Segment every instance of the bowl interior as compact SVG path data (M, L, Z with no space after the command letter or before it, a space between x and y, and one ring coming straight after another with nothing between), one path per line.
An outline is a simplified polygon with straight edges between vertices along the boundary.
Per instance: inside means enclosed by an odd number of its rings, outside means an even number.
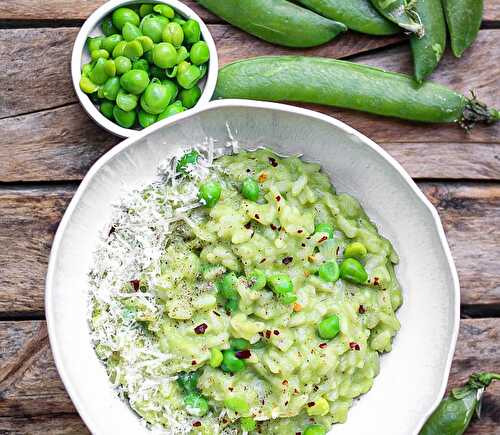
M112 205L123 193L155 178L157 163L171 150L197 143L208 137L224 142L228 140L227 124L242 147L249 148L264 145L284 154L303 154L304 160L320 162L338 191L350 193L359 199L368 214L377 224L381 233L392 241L401 258L397 273L403 287L404 302L397 315L403 326L395 339L392 352L382 357L381 370L371 391L356 401L345 424L335 426L332 432L338 435L385 434L401 435L418 433L420 426L444 391L457 331L459 295L456 274L437 215L423 199L423 195L404 172L373 143L340 122L313 112L282 105L227 100L210 104L206 107L184 114L168 124L163 124L126 141L112 150L93 167L76 194L59 228L51 257L47 282L46 306L50 337L54 355L62 378L81 415L93 433L147 434L146 430L126 405L117 398L108 381L104 368L95 355L89 337L87 321L87 276L98 236L110 221Z
M147 0L143 1L135 0L111 0L95 11L88 19L80 31L74 46L72 58L72 71L73 83L77 94L83 106L89 115L100 125L112 133L122 137L129 137L137 133L139 130L124 128L103 116L96 107L87 94L80 90L79 83L81 76L81 69L83 65L90 62L91 58L86 46L86 41L88 37L94 37L103 35L100 24L103 19L112 13L116 8L133 4L154 3L162 3L170 5L178 14L186 18L190 18L199 21L203 40L208 44L210 52L210 57L207 74L198 84L203 92L197 105L203 105L210 101L214 91L216 79L218 71L218 64L216 48L212 37L208 29L199 16L190 8L177 0Z

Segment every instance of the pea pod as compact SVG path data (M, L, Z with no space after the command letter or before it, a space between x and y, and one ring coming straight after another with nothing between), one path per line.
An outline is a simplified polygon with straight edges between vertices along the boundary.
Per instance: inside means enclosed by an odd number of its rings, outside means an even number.
M483 0L443 0L443 5L447 24L450 35L451 46L453 54L457 57L461 57L464 51L473 43L477 36L480 27L483 11Z
M355 63L318 57L288 56L269 56L238 61L225 66L220 70L215 93L216 98L241 98L274 101L291 101L321 104L352 109L382 115L423 122L457 122L465 128L470 128L477 122L492 123L500 119L498 110L488 108L474 99L470 99L437 83L426 82L419 87L409 76Z
M374 7L385 17L402 28L410 32L415 33L420 37L424 35L424 28L415 9L416 0L371 0Z
M375 35L391 35L396 33L400 30L396 25L381 15L373 6L369 0L299 0L300 3L307 8L323 16L343 23L350 29L363 33Z
M290 47L311 47L323 44L334 38L340 33L347 30L344 24L330 20L285 0L196 0L203 6L215 14L237 27L268 42Z
M484 372L473 374L464 387L454 389L440 404L427 421L421 430L419 435L462 435L466 430L474 414L479 417L480 413L482 396L485 390L493 380L500 380L500 374Z
M432 73L441 59L446 45L446 28L444 16L441 3L441 0L421 0L416 2L416 10L425 28L425 34L420 38L414 34L410 40L413 57L415 77L418 82L421 82Z

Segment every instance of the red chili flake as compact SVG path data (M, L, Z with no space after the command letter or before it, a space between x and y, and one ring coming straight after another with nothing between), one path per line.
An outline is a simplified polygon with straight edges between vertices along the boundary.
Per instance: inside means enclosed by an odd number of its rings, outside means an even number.
M268 340L271 336L271 332L270 330L266 330L265 335Z
M273 167L277 167L278 166L278 162L273 157L269 157L269 161L270 163Z
M279 195L278 194L275 198L278 203L281 199L281 196Z
M277 228L274 224L270 224L270 226L273 231L277 230Z
M327 343L322 343L318 346L322 349L325 349L327 347Z
M247 229L250 229L251 227L251 222L248 222L248 223L243 226Z
M214 314L219 317L221 316L218 312L214 311L213 312Z
M349 345L351 350L354 350L359 351L360 349L360 348L359 344L354 342L350 342Z
M225 425L228 421L228 420L224 418L222 421Z
M299 234L303 233L303 231L304 230L300 229L296 232Z
M235 352L235 356L240 359L247 359L251 357L251 353L250 350L246 349L244 350L243 350Z
M288 381L286 379L282 381L282 385L288 385Z
M202 323L194 328L195 333L199 335L204 334L208 326L206 323Z
M363 305L360 305L358 310L359 314L364 314L366 311Z
M256 214L254 215L255 219L260 219L260 218L259 214Z
M260 264L264 263L266 260L266 258L263 258L260 262Z
M278 330L275 330L273 331L274 335L278 336L280 333Z
M321 237L318 241L318 243L321 243L327 240L328 238L328 236L325 236Z
M192 363L191 363L193 366L197 364L196 360L192 360Z
M302 435L302 433L300 432L296 432L295 435Z
M197 421L193 422L192 426L194 427L198 427L201 426L202 423L200 421Z
M134 290L137 291L139 290L140 284L140 280L134 279L136 280L131 280L130 283L133 287Z
M374 277L373 280L374 285L377 285L375 286L379 285L379 277Z
M315 402L310 402L308 403L307 404L308 407L313 407L315 404Z
M283 257L282 263L286 265L287 265L293 261L293 257L289 256L284 258Z

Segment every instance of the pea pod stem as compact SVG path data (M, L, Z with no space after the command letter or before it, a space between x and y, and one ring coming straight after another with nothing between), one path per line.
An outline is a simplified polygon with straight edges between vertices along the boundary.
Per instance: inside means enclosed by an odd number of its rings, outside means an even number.
M374 7L384 16L389 20L393 22L405 30L416 34L420 37L423 36L425 31L419 16L415 8L416 0L371 0Z
M469 99L455 91L433 82L425 82L419 86L410 76L386 71L365 65L344 61L318 57L288 56L269 56L238 61L225 66L220 71L215 93L216 98L239 98L269 101L285 101L323 104L416 121L438 123L455 122L468 129L478 122L492 123L499 120L498 110L488 108L473 97Z

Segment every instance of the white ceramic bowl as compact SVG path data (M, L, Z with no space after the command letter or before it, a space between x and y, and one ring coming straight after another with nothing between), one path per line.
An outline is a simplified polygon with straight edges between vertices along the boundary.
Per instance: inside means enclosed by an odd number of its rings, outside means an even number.
M94 434L140 435L149 433L125 404L118 399L111 387L102 364L98 360L91 345L87 320L87 277L99 232L111 221L112 205L123 193L155 178L157 165L167 152L199 142L206 137L227 141L226 121L243 148L264 145L284 154L302 153L306 160L320 162L338 190L354 195L377 224L382 234L392 241L401 258L397 273L403 288L404 303L397 314L402 326L394 341L393 351L382 357L381 370L372 389L355 403L345 424L335 426L332 432L338 435L416 435L444 392L457 336L459 317L459 285L457 275L438 214L402 167L371 140L337 120L311 111L285 105L241 100L224 100L213 102L172 119L167 119L124 141L111 150L92 167L78 189L61 222L53 244L46 284L46 314L52 351L61 377L78 411Z
M207 27L194 11L179 0L111 0L104 4L91 14L83 25L78 34L73 47L71 62L71 72L74 89L82 106L91 118L102 127L111 133L124 138L136 135L140 131L121 127L104 116L85 93L80 89L81 69L84 64L90 62L90 56L86 47L86 41L89 36L95 37L103 34L100 28L101 21L118 7L139 3L163 3L172 7L182 16L193 19L199 22L203 41L207 43L210 53L210 57L207 74L198 84L202 90L202 94L196 106L202 106L210 101L215 89L218 72L218 58L215 43Z

